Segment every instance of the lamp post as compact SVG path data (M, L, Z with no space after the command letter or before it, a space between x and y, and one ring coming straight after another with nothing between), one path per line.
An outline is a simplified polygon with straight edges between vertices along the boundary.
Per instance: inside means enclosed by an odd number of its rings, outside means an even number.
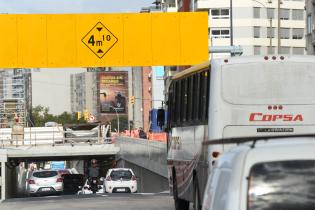
M270 35L269 40L269 46L271 50L272 48L272 33L271 35L272 31L272 18L270 18L269 21L269 27L270 31L269 29L270 34L269 35ZM257 0L252 0L258 3L263 6L266 10L266 15L268 18L268 8L261 2ZM269 0L268 3L272 3L273 2ZM268 38L268 33L267 32L267 36Z
M277 51L279 55L280 53L280 48L281 44L280 37L280 4L282 3L281 0L278 0L278 7L277 5L278 13L278 18L277 16L278 20L278 36L277 34L278 38L277 36L278 40L278 47Z
M119 131L119 126L120 124L119 119L119 115L116 108L114 107L112 107L115 111L117 119L117 128L118 136L120 132Z

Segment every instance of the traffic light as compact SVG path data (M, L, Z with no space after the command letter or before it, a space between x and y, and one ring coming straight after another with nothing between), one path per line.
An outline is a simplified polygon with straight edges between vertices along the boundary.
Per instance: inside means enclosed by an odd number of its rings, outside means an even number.
M88 120L89 118L90 113L86 110L84 112L84 120Z
M131 96L130 99L130 103L133 105L135 102L135 96Z
M81 118L81 112L79 110L77 113L77 120L80 120Z

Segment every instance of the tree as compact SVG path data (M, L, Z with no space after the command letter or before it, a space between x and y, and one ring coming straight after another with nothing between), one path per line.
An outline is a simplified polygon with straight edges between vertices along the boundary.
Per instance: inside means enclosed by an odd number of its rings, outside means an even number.
M36 127L40 127L44 126L46 122L55 122L62 125L66 124L85 123L87 122L82 118L79 120L77 120L76 113L72 113L64 112L62 114L58 115L54 115L49 113L49 109L50 108L39 105L37 106L32 108L31 117L32 125Z

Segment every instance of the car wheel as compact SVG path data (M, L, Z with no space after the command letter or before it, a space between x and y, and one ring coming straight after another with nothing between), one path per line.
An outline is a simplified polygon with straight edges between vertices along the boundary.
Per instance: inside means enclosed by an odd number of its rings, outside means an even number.
M173 193L175 208L175 210L189 210L189 201L188 201L178 198L178 190L177 186L176 173L174 167L173 169Z

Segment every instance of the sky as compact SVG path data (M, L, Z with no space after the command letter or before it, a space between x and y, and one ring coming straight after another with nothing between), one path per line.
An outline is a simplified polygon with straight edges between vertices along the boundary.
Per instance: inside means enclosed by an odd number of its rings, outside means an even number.
M0 0L0 13L19 14L23 14L34 13L39 14L62 13L116 13L135 12L139 12L142 7L146 7L152 4L153 0Z
M17 14L38 14L83 13L122 13L131 12L138 13L142 7L149 7L154 0L0 0L0 13ZM73 68L69 69L42 69L39 71L32 73L32 106L42 105L49 108L51 114L60 114L65 111L70 112L70 74L73 74L86 71L85 69L79 68Z

